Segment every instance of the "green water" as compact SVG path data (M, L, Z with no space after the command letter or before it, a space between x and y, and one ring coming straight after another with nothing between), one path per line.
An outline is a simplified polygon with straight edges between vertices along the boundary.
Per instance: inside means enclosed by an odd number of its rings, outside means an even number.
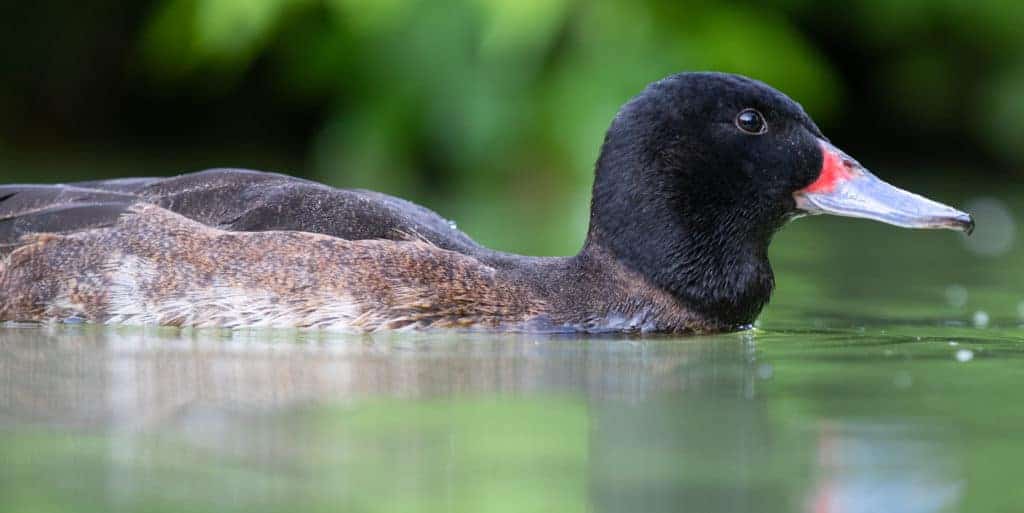
M0 509L6 512L127 511L565 512L582 511L661 512L941 512L1020 511L1024 500L1020 471L1024 457L1024 341L1020 305L1024 298L1024 262L1017 228L987 228L983 217L974 247L954 233L909 232L862 221L818 219L798 221L778 235L771 252L780 285L756 329L743 333L695 338L562 338L444 334L352 336L286 332L230 332L76 326L0 328ZM938 190L940 198L969 200L971 193ZM1020 202L1004 199L1011 221Z

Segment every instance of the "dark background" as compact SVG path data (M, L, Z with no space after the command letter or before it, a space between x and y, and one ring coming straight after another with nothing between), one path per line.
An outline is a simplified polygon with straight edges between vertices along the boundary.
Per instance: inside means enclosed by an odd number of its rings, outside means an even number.
M167 175L217 166L246 167L287 172L339 185L373 188L415 199L479 229L515 215L527 222L565 218L546 232L549 239L581 231L593 163L603 132L619 106L651 80L682 70L736 71L768 82L802 103L832 141L888 179L1016 180L1024 160L1024 31L1019 30L1024 3L927 1L833 3L805 1L730 2L518 0L163 0L154 2L41 0L6 3L0 10L0 181L59 181L108 176ZM493 241L514 245L515 238L496 236ZM572 247L572 241L533 249Z

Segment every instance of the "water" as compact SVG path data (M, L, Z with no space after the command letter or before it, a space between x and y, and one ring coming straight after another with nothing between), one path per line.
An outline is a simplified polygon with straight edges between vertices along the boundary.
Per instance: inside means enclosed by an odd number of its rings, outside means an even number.
M772 252L780 287L754 331L683 339L659 337L599 338L429 334L350 336L272 331L234 332L100 327L80 325L0 328L0 509L7 511L461 511L934 512L1018 511L1024 497L1017 470L1024 459L1024 404L1019 398L1024 376L1024 259L1017 240L969 243L957 234L909 232L861 221L815 219L799 221L778 236ZM1018 214L1006 204L995 209L1012 223Z

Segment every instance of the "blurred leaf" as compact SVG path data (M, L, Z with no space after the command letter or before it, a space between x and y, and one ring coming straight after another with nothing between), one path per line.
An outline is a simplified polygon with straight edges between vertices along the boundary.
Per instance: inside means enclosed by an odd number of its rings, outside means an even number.
M177 79L196 72L215 70L220 77L233 77L248 66L265 48L274 30L283 19L287 7L308 3L312 0L170 0L158 8L144 34L142 45L145 62L158 74Z
M1000 76L979 93L973 112L973 122L983 134L982 140L1004 158L1018 162L1024 161L1024 147L1021 143L1021 135L1024 130L1024 67L1019 67L1008 71Z

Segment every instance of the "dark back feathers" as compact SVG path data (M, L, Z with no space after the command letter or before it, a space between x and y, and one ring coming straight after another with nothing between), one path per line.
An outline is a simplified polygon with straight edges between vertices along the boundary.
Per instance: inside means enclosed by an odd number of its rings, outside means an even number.
M111 225L128 207L137 202L151 203L207 225L234 231L260 231L281 230L320 233L348 240L382 239L395 240L423 240L443 248L467 254L490 253L433 211L405 200L372 191L337 189L314 182L279 174L235 169L214 169L167 178L132 178L49 185L0 185L0 246L12 247L23 235L47 232L64 233Z

